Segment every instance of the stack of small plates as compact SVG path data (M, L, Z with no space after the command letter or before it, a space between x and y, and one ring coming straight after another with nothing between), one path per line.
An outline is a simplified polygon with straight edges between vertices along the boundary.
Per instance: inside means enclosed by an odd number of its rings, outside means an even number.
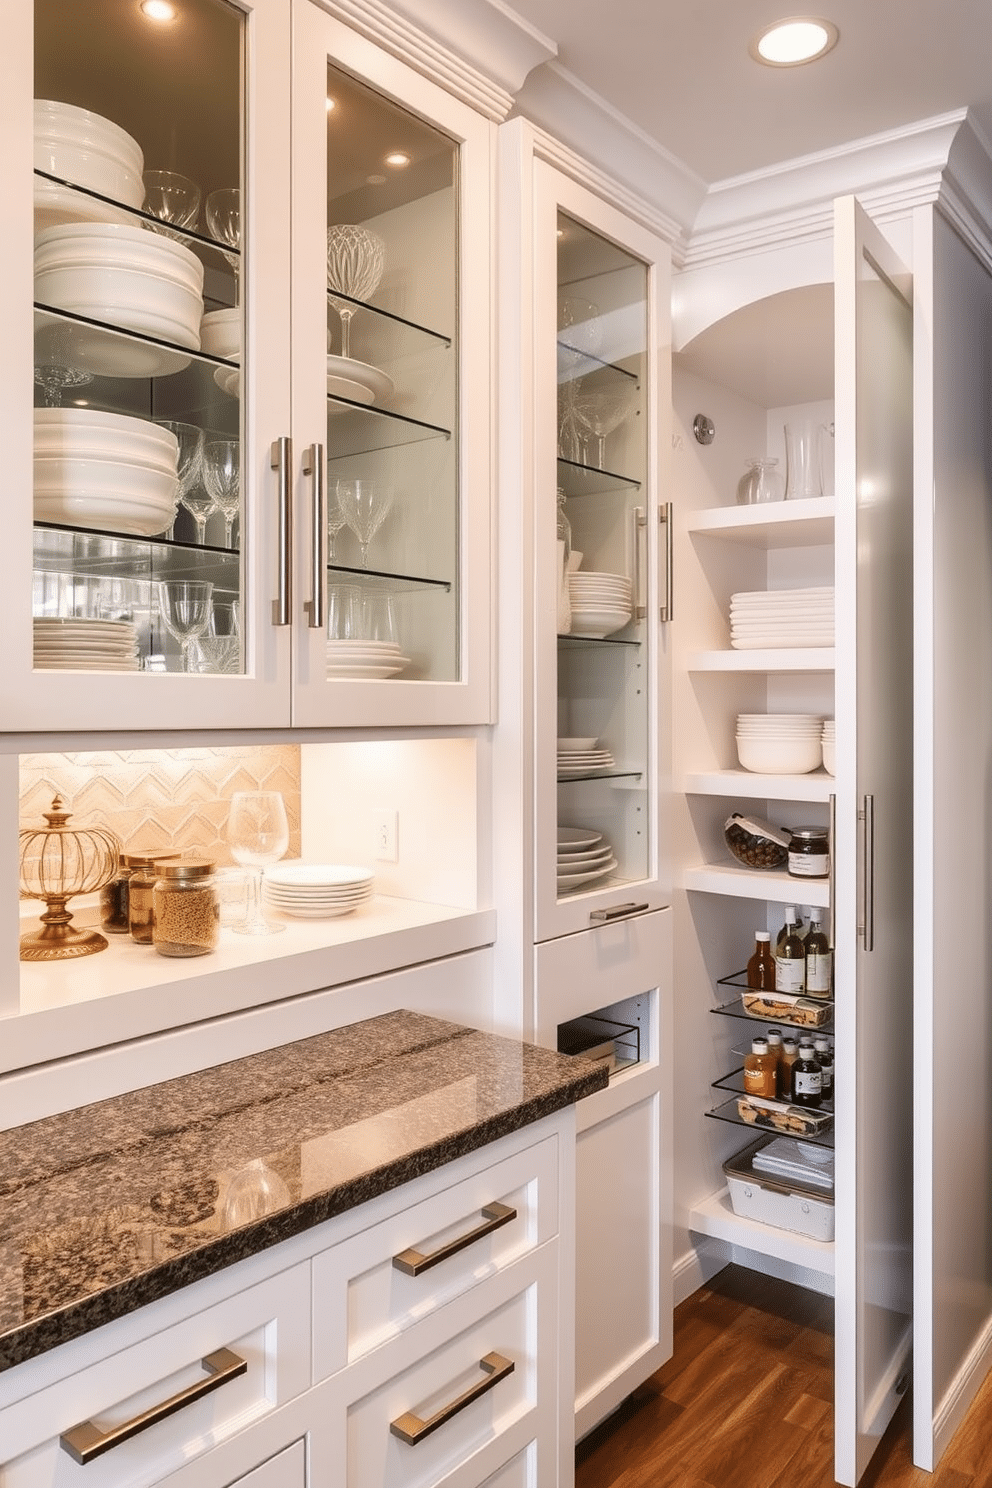
M86 619L35 618L34 623L34 668L41 670L115 671L139 671L136 627L130 621Z
M632 614L632 581L624 575L590 571L580 571L568 574L572 634L601 638L629 624Z
M836 754L835 733L835 721L831 719L824 719L821 734L821 744L824 768L831 775L835 775Z
M343 640L330 638L326 644L326 676L347 679L383 679L396 675L410 664L411 658L402 654L396 642L368 639Z
M301 918L326 918L343 916L354 911L371 899L374 876L372 870L357 866L326 864L290 863L275 865L265 870L263 877L263 897L266 907L285 915Z
M730 608L731 644L734 649L817 648L834 646L834 590L831 586L798 589L746 592L732 595Z
M618 865L611 846L597 830L583 827L559 826L557 837L557 887L559 894L588 886L609 875Z
M594 771L604 770L613 766L614 759L610 750L597 748L598 740L589 738L559 738L557 750L557 772L559 780L578 777Z

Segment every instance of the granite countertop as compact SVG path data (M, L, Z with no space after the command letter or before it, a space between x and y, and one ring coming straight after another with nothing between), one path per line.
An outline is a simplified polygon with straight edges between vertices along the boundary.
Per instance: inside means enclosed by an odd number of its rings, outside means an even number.
M0 1241L0 1371L10 1368L540 1119L607 1085L606 1068L420 1014L398 1011L0 1133L0 1197L4 1203Z

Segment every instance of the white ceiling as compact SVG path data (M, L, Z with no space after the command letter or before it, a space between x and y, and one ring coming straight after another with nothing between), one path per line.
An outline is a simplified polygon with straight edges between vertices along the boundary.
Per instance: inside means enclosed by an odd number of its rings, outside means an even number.
M820 0L806 13L830 18L841 30L836 49L816 63L788 69L761 67L747 53L748 40L769 21L803 12L790 0L538 0L498 0L556 42L560 65L708 183L763 169L783 160L824 150L969 105L981 132L992 140L992 0Z

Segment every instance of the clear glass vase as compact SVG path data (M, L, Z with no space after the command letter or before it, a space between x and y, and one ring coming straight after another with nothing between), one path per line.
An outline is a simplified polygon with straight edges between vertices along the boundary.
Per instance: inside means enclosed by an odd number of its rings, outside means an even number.
M774 457L754 458L747 460L746 469L737 486L737 503L745 505L772 502L784 499L785 491L783 478L777 467L780 461Z

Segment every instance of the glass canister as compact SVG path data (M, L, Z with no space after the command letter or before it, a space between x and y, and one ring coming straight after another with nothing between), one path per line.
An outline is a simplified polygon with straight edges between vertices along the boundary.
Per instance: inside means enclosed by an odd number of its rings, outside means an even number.
M130 928L129 917L129 882L137 866L150 863L150 856L146 850L141 852L131 851L120 853L118 871L114 878L100 890L100 907L101 929L107 933L127 934Z
M132 939L141 944L152 944L152 891L158 875L156 865L160 862L180 860L181 854L179 850L163 849L155 852L130 853L126 855L130 872L127 884L127 900L128 928Z
M216 949L219 938L219 906L214 877L215 865L210 859L187 859L170 862L159 862L153 890L152 942L158 954L174 957L188 957L206 954Z
M737 486L737 504L757 504L783 500L785 495L785 485L781 474L778 469L779 460L775 457L754 457L746 460L746 469Z

